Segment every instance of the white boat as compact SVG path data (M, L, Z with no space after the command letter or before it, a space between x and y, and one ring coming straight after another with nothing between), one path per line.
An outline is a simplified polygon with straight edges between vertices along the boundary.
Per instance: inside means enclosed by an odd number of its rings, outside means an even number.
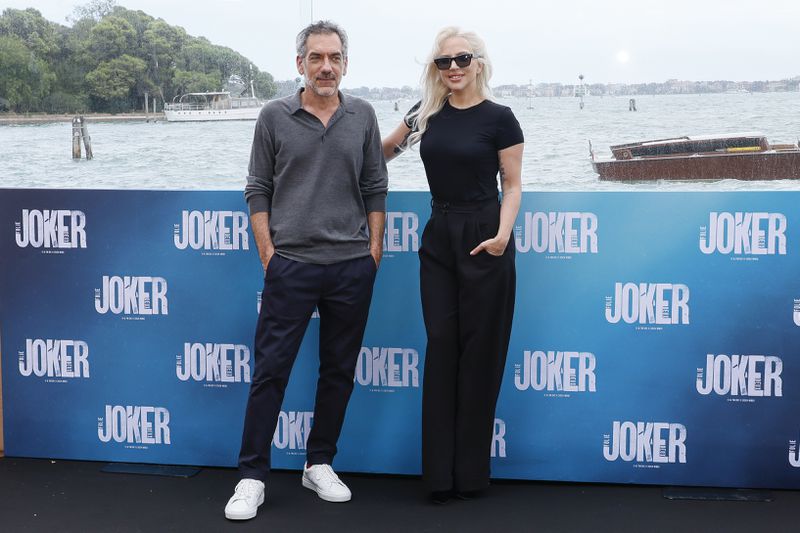
M210 92L187 93L175 98L174 103L164 105L164 112L167 121L176 122L200 121L241 120L256 120L264 102L253 96L247 97L231 97L230 93L226 91Z

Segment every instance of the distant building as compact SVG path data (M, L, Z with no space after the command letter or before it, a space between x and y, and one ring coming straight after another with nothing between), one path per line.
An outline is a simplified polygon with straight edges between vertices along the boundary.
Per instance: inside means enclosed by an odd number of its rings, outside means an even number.
M635 84L611 83L596 83L585 86L590 97L607 95L615 96L721 93L767 92L800 91L800 75L789 79L770 81L740 81L736 82L728 80L698 81L671 79L658 83L654 82ZM344 93L370 100L417 100L421 97L419 88L404 86L400 88L384 87L373 87L341 88ZM575 95L577 85L546 82L535 85L533 93L537 97L571 97ZM502 98L526 98L530 96L530 84L508 84L497 86L492 89L495 96ZM294 93L303 81L299 78L295 80L280 81L276 82L277 91L276 98Z

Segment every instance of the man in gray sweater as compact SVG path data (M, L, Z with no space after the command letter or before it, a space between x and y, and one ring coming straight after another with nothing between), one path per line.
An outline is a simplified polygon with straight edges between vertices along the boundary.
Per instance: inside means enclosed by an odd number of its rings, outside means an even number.
M263 299L255 336L255 364L246 412L239 462L241 478L224 511L227 519L238 520L253 518L264 499L270 468L270 447L289 375L311 315L316 307L320 317L320 368L312 428L307 443L307 459L301 483L326 501L349 502L352 493L330 467L353 386L355 366L365 329L375 276L382 254L387 186L387 174L375 112L368 103L337 91L347 67L347 36L341 28L331 22L317 22L306 27L297 37L297 67L306 84L296 95L266 103L256 124L245 195L250 209L251 224L265 273Z

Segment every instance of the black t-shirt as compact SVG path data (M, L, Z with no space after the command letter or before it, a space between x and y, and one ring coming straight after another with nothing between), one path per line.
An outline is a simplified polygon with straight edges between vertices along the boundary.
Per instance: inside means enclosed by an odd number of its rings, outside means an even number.
M431 193L438 202L478 202L498 197L497 176L499 168L498 151L523 142L524 138L521 128L511 109L488 100L467 109L456 109L446 101L442 110L431 118L420 144L420 154L423 161Z

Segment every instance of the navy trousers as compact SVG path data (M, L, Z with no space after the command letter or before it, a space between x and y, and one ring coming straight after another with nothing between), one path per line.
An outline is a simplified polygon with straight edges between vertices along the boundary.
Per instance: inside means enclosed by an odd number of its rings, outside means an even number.
M512 238L502 256L497 257L484 252L472 257L468 253L481 242L496 235L499 223L499 203L495 200L475 205L433 205L431 217L423 233L419 254L422 306L427 335L427 345L424 371L422 413L422 459L423 477L431 491L472 491L488 487L490 472L490 452L496 404L501 384L510 336L515 298L515 246Z
M368 256L329 265L318 265L292 261L276 254L271 259L266 273L262 303L255 336L255 363L246 411L239 461L240 477L266 481L269 475L271 444L289 376L311 316L316 306L320 317L320 363L312 428L307 441L307 463L312 464L331 464L337 450L337 444L354 381L354 372L366 324L377 269L372 257Z

